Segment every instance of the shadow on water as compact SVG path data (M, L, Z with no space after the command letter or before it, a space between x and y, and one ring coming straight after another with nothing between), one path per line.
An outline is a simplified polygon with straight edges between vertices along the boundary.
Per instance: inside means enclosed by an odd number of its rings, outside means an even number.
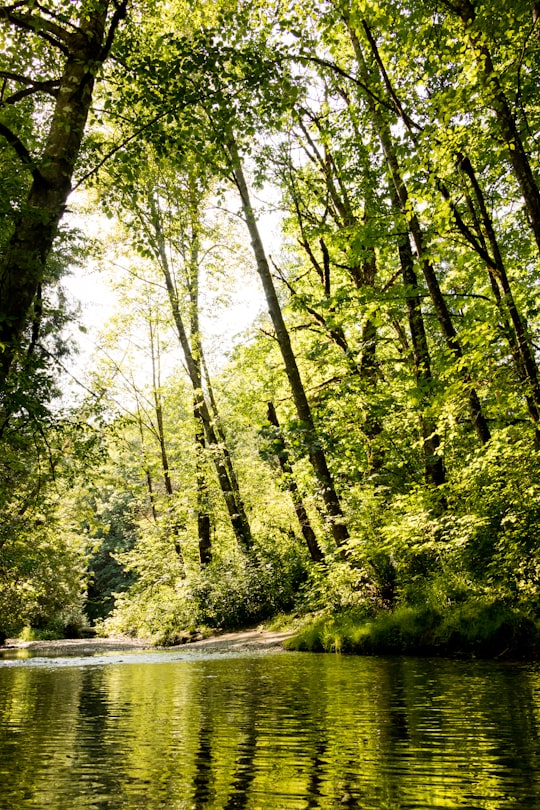
M418 808L468 808L482 810L540 810L539 755L540 668L533 666L404 658L386 659L300 654L231 655L182 658L173 654L136 652L105 663L97 658L0 666L0 808L50 808L54 810L165 808L180 810L273 808L277 810L350 807L365 810L412 810Z

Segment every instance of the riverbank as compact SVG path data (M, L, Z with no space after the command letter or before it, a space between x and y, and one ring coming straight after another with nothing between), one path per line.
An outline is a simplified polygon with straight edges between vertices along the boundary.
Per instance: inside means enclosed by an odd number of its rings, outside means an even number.
M18 639L8 639L3 650L27 650L32 654L38 654L42 656L85 656L112 652L139 651L157 649L149 640L126 637L116 637L104 638L96 637L83 639L67 639L32 641L22 641ZM187 646L192 651L219 653L228 653L254 651L283 648L284 642L294 636L291 631L276 632L264 629L249 629L234 632L218 634L205 638L198 638L185 644L171 646L166 649L180 649Z
M540 621L535 615L500 603L472 599L440 610L426 607L401 606L392 611L386 611L370 616L353 613L323 614L308 622L284 643L288 650L316 652L334 652L361 655L409 655L517 660L540 660Z
M499 603L470 600L460 605L448 606L439 611L424 607L401 606L392 611L384 611L372 616L350 613L326 613L315 616L281 616L275 630L261 627L233 631L215 632L205 637L200 633L179 634L182 642L172 645L161 645L152 640L123 636L31 641L10 639L4 649L27 650L30 655L57 656L83 656L114 652L154 650L163 647L174 650L185 648L195 653L241 653L271 649L285 649L294 651L327 652L360 655L399 655L478 658L514 660L540 660L540 621L533 615Z

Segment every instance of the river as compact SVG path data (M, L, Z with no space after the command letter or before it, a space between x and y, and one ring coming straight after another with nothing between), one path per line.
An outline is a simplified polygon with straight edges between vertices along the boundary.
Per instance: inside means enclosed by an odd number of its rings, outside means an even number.
M72 658L0 659L0 809L101 810L232 808L262 809L357 808L364 810L415 810L421 808L474 808L480 810L540 810L540 665L405 658L372 658L265 651L198 652L177 650L113 653Z

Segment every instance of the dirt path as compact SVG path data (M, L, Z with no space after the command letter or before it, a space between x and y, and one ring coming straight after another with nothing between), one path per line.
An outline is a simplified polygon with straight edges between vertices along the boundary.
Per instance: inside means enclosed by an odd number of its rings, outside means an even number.
M258 650L282 647L283 642L295 634L291 632L278 632L254 629L223 634L205 639L188 643L190 649L198 649L208 651L223 651L246 650L251 649Z
M148 641L124 637L114 637L112 638L70 639L25 642L14 639L6 642L6 649L26 649L43 656L84 656L102 653L155 649ZM191 652L242 652L250 650L261 650L281 647L284 640L294 635L290 632L276 632L265 630L254 629L222 634L166 649L187 649Z

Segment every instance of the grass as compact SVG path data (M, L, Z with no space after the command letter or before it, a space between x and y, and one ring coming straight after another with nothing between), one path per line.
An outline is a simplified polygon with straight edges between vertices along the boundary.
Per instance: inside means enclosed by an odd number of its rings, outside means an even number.
M64 637L62 630L48 629L38 629L27 626L25 626L18 636L19 640L27 642L34 641L47 641L60 639Z
M492 658L529 659L540 657L540 623L519 610L494 602L471 600L466 603L438 610L422 607L402 606L369 619L347 614L321 616L301 629L299 633L285 643L289 650L359 654L469 656Z

